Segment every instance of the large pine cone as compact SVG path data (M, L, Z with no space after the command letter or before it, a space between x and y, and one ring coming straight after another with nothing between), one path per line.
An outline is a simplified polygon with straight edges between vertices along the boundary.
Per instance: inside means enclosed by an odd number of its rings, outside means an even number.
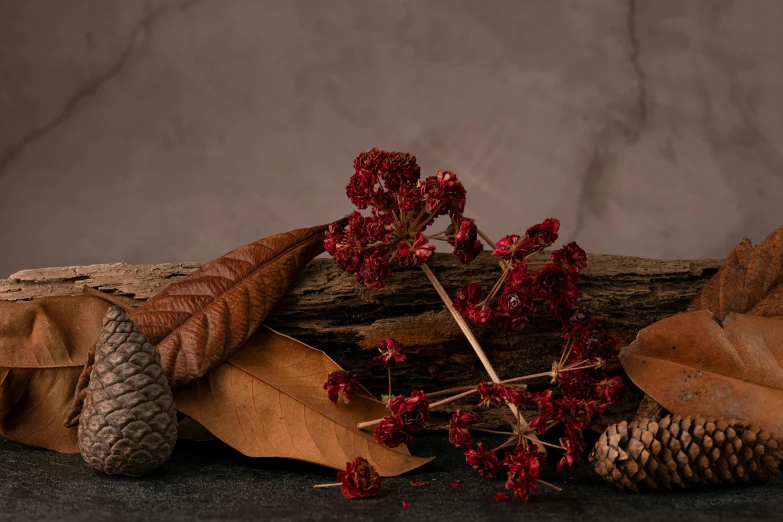
M638 491L639 484L654 489L661 487L671 489L673 484L683 488L697 483L730 484L766 479L779 474L779 464L783 457L783 452L777 435L761 430L758 426L732 419L713 422L700 418L667 416L657 422L646 419L629 423L625 421L608 427L595 446L589 458L597 473L609 482Z
M83 458L90 467L111 474L138 476L159 466L170 457L177 438L176 406L156 349L121 308L114 306L107 311L100 338L96 346L95 355L78 427L78 444Z

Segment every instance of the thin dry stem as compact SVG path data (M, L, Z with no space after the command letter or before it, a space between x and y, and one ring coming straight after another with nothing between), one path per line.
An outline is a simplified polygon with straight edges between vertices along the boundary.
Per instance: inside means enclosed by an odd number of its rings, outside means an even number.
M537 482L544 485L549 487L559 492L562 492L563 490L555 485L543 480L537 478Z

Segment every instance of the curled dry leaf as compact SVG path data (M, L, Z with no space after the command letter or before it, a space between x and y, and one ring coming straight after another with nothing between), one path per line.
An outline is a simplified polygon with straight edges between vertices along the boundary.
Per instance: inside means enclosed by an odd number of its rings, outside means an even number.
M27 444L67 453L78 453L76 428L64 428L62 421L71 404L74 389L89 352L99 337L104 316L110 304L100 298L85 296L44 297L30 302L15 302L0 301L0 435Z
M757 315L765 317L783 317L783 259L783 225L768 236L754 248L748 239L744 238L728 257L719 271L702 289L689 305L688 311L707 309L722 321L730 312Z
M163 365L172 388L178 388L190 384L229 357L249 338L297 278L304 267L309 261L323 251L324 225L272 236L238 248L204 266L184 279L168 287L134 310L131 317L153 344L157 345Z
M384 406L363 391L355 395L350 404L332 404L322 386L328 374L341 368L325 354L262 325L241 350L192 385L175 393L175 400L180 411L191 417L224 442L246 455L254 457L284 457L323 465L339 470L358 456L366 458L382 476L395 476L419 467L433 459L411 456L405 446L392 449L379 445L371 433L355 429L357 423L382 417L388 414Z
M719 418L737 418L757 422L766 430L783 432L783 321L750 315L729 313L725 320L720 322L707 311L693 311L669 317L642 330L635 341L620 353L620 359L629 377L642 389L667 409L679 415Z
M642 330L635 341L620 352L620 359L627 374L640 388L664 407L677 414L687 416L707 415L716 418L735 417L757 422L766 429L783 432L783 320L783 245L783 227L779 227L755 248L745 237L728 257L719 271L692 301L686 313L667 318Z

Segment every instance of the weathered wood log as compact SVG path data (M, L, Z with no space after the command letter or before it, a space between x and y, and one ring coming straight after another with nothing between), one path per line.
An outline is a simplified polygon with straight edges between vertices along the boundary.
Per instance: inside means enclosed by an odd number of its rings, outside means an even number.
M395 269L395 275L384 289L375 292L358 285L353 277L340 271L331 259L319 258L312 262L266 322L269 326L326 352L342 366L356 371L371 391L382 393L386 386L386 373L371 363L378 342L388 337L396 338L410 355L408 362L395 370L394 388L400 392L416 389L430 391L480 382L488 378L464 337L420 269ZM580 306L592 313L626 344L634 339L638 330L669 315L683 311L696 293L720 267L721 260L655 260L631 257L593 254L588 256L588 268L583 271L580 281ZM118 264L25 270L0 281L0 300L26 300L44 296L78 294L85 285L110 293L133 305L139 304L170 284L182 279L201 266L198 262L155 265ZM555 320L545 315L534 317L524 332L513 334L477 329L476 334L498 373L505 378L548 370L562 349L562 335ZM501 273L494 257L484 253L469 266L462 265L452 256L437 254L430 266L451 296L464 284L474 280L490 287ZM616 409L614 417L632 417L642 395L631 391Z

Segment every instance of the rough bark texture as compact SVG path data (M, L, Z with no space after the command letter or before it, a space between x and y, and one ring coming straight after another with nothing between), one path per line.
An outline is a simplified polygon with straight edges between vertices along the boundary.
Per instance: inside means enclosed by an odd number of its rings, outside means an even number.
M486 375L467 342L420 269L395 269L395 276L383 290L371 291L358 285L352 277L340 271L330 258L318 258L311 263L265 324L324 351L342 366L358 372L364 384L373 392L382 393L386 386L386 373L371 363L376 344L387 337L395 337L411 356L409 362L395 371L394 391L404 392L414 388L429 391L479 382L486 379ZM655 260L631 257L591 254L580 281L581 306L591 312L626 344L634 339L638 330L667 316L683 311L698 291L720 267L721 260ZM153 265L118 264L26 270L0 281L0 299L23 300L50 295L79 294L84 284L112 294L135 306L200 267L199 262ZM534 317L526 330L516 335L477 329L476 334L500 376L505 378L547 370L561 352L561 335L556 321L546 316ZM438 254L430 266L451 296L464 284L474 280L490 286L500 273L495 259L485 253L469 266L462 265L452 256ZM629 392L606 421L632 417L642 395L635 389Z

